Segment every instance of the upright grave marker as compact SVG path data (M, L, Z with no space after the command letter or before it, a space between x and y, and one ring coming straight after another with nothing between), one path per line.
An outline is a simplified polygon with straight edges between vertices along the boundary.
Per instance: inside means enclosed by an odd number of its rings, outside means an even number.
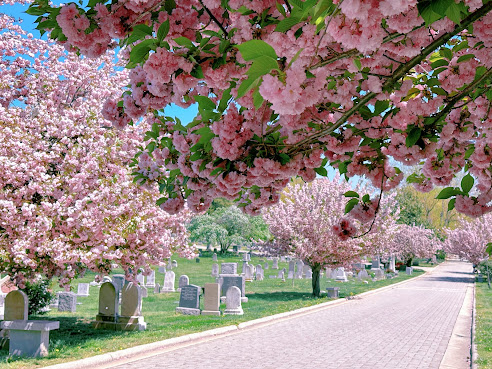
M200 315L200 297L201 287L194 285L186 285L181 288L181 292L180 296L179 305L176 309L176 312L187 315Z

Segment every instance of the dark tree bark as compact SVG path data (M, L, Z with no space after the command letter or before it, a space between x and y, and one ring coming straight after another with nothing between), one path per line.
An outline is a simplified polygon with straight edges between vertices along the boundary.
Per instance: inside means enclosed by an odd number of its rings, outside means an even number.
M312 270L312 295L315 297L320 297L320 277L321 265L317 264L311 266Z

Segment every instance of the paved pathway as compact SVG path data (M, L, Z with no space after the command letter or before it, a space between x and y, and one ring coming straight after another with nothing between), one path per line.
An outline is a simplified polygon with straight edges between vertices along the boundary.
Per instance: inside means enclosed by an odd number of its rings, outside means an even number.
M436 268L431 274L394 288L305 315L259 327L240 331L236 333L168 351L154 356L113 366L118 369L191 368L263 369L298 368L347 368L351 369L362 368L401 368L412 369L439 368L468 287L472 281L470 264L451 260Z

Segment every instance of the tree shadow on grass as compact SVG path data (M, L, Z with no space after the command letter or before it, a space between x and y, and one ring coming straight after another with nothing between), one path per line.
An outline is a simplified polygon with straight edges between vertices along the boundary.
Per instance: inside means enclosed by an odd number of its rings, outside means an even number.
M281 301L305 300L313 299L312 293L302 292L268 292L266 293L259 293L247 294L248 299L255 300Z
M60 328L57 330L50 331L49 337L50 341L49 356L45 358L37 358L34 360L39 361L45 359L51 359L59 357L71 357L70 350L66 350L67 347L78 347L86 345L88 341L103 340L124 335L132 334L138 332L119 331L100 329L94 329L91 324L90 320L77 317L62 316L50 317L42 316L29 316L29 320L37 320L60 321ZM22 357L9 357L9 352L7 348L0 350L0 363L11 362L27 359Z

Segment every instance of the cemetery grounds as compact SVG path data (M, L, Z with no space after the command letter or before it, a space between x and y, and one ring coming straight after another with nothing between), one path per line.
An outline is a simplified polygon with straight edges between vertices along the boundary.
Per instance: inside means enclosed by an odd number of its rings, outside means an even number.
M477 346L478 356L477 364L480 369L492 368L492 289L489 289L486 281L475 283L476 289L476 322L475 341Z
M45 315L31 316L29 319L60 320L60 329L50 332L49 357L28 359L8 356L8 350L0 350L0 369L31 369L79 359L184 335L235 324L329 301L326 297L314 298L311 294L311 279L288 279L284 282L279 279L272 279L268 276L278 274L278 269L271 269L272 262L269 260L270 268L265 270L265 279L261 281L246 282L246 295L250 301L242 304L244 315L240 316L193 316L176 314L175 310L179 301L179 292L154 294L152 288L148 288L148 297L143 299L142 314L147 324L147 331L131 332L92 329L91 323L98 312L98 302L99 288L90 286L90 297L77 297L77 309L76 313L58 312L55 307ZM336 286L340 288L340 298L349 298L363 292L393 284L422 274L423 270L415 269L411 277L402 271L396 278L366 283L350 277L348 282L344 283L327 280L324 275L321 279L321 289L325 291L327 286ZM215 283L215 278L211 276L213 262L211 257L202 257L199 264L194 260L172 258L178 262L178 267L172 269L176 274L176 288L179 276L187 274L191 284L202 286L206 283ZM84 277L77 280L72 284L72 291L77 292L77 284L93 282L95 274L87 273ZM225 256L218 255L218 262L237 262L241 271L242 261L240 256ZM156 283L163 285L164 275L156 270ZM250 264L257 265L262 258L252 257ZM278 262L279 268L288 268L288 262ZM123 273L121 269L114 269L113 274ZM492 313L492 304L489 297L489 312ZM62 290L55 284L52 288L56 291ZM225 309L225 304L221 304L221 310ZM489 340L492 340L492 334L489 332ZM492 325L489 319L489 327Z

